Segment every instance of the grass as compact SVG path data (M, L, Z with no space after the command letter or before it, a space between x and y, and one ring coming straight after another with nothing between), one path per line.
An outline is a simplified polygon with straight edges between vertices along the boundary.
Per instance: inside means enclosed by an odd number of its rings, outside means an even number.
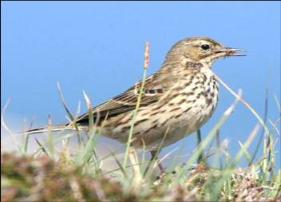
M276 143L280 141L280 119L275 122L267 120L267 95L264 119L242 98L242 91L236 93L219 78L220 83L236 98L233 104L224 112L219 120L205 138L201 140L201 132L197 131L198 144L196 149L182 166L172 162L164 174L159 175L157 166L159 162L155 159L149 162L145 159L144 150L140 156L131 145L134 124L140 104L149 61L149 48L146 44L144 72L136 109L132 115L132 122L123 162L116 155L115 151L104 157L99 156L96 150L98 143L99 132L95 126L93 115L89 119L90 129L84 139L88 140L84 143L82 135L75 124L75 118L68 109L59 83L58 87L64 108L70 120L74 121L75 132L58 135L52 134L52 126L51 117L49 117L47 139L44 143L35 138L38 149L32 154L28 153L31 139L29 135L24 133L24 142L19 144L14 135L5 122L4 115L7 105L3 108L1 120L2 126L11 136L20 153L1 153L1 201L281 201L281 171L276 158L277 148ZM239 142L241 147L236 155L231 155L227 148L223 149L219 134L220 130L231 116L238 103L244 104L247 110L251 112L257 120L257 124L244 143ZM109 158L113 159L118 167L110 171L103 170L103 164ZM258 143L253 154L247 151L257 137L260 131L264 134L262 138ZM71 152L70 139L75 135L77 136L78 148L75 153ZM219 167L208 166L208 160L213 154L220 162ZM89 112L93 110L91 102L85 92L84 96ZM248 167L238 168L242 159L247 159ZM260 147L264 148L261 156L257 156ZM174 152L174 150L162 157L161 161ZM280 103L275 96L276 103L280 108ZM212 155L206 151L215 151ZM59 143L63 147L58 150ZM212 144L216 143L213 150Z

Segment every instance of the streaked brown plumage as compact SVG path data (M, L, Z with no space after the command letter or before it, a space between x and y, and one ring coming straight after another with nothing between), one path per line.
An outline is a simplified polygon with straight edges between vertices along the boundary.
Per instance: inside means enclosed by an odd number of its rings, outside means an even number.
M203 37L195 37L182 40L175 44L168 53L164 62L160 70L146 79L141 103L134 126L133 139L132 145L137 148L145 148L150 151L154 151L177 141L199 129L212 115L218 101L218 84L212 72L211 67L215 60L223 57L230 56L239 55L236 49L228 48L209 38ZM119 141L125 143L127 142L132 118L132 113L136 106L137 98L139 93L138 90L141 84L140 82L123 93L102 104L95 108L93 116L101 134ZM78 118L77 125L85 129L89 123L89 115L86 113ZM99 118L97 120L97 113Z

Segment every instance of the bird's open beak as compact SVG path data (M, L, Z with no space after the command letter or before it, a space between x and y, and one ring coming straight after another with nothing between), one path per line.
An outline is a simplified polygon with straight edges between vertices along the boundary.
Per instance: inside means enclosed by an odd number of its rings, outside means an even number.
M226 57L227 56L243 56L247 55L243 52L246 52L240 49L230 48L226 47L228 48L223 48L217 51L217 53L224 53Z

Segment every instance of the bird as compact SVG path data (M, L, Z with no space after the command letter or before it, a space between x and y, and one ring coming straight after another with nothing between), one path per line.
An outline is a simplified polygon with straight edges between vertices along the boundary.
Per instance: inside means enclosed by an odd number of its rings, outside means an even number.
M167 54L159 70L153 74L145 78L142 91L140 91L142 81L138 82L129 89L76 118L75 126L84 130L89 130L89 119L91 116L95 126L102 135L116 140L122 143L127 143L132 122L133 113L136 107L138 97L141 93L141 101L134 122L134 128L132 134L131 146L138 149L144 149L150 151L153 157L163 148L176 142L193 133L202 127L210 118L213 114L218 102L219 88L219 84L212 70L214 62L219 59L231 56L241 56L240 50L235 48L225 47L220 43L208 37L189 37L181 40L174 44ZM32 129L28 132L33 132L40 131L40 129ZM74 123L69 123L63 126L73 126Z

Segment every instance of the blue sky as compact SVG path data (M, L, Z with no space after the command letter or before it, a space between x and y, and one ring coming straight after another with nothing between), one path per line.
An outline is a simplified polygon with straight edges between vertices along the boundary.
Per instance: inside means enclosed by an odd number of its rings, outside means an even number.
M46 125L48 113L52 116L54 123L65 123L65 114L56 87L57 80L61 84L65 98L71 110L75 113L79 99L82 104L81 108L82 112L86 111L82 93L84 89L95 105L100 103L125 90L141 78L142 74L144 43L148 40L151 44L151 65L149 69L150 75L159 69L167 52L174 43L184 38L192 36L209 36L228 46L247 50L247 57L228 58L217 62L214 67L214 71L229 85L236 90L242 87L245 99L262 115L264 110L265 88L269 88L269 116L273 121L277 119L279 114L273 95L280 99L280 2L7 2L1 3L1 16L1 66L2 76L1 99L2 107L10 97L11 101L6 116L9 124L21 128L25 119L29 121L34 121L36 125ZM234 114L221 131L222 138L228 138L231 142L230 146L233 153L239 148L238 141L244 142L258 120L244 107L240 104ZM220 102L214 116L202 129L203 134L207 133L234 99L225 89L221 86ZM194 136L181 141L189 152L194 144Z

